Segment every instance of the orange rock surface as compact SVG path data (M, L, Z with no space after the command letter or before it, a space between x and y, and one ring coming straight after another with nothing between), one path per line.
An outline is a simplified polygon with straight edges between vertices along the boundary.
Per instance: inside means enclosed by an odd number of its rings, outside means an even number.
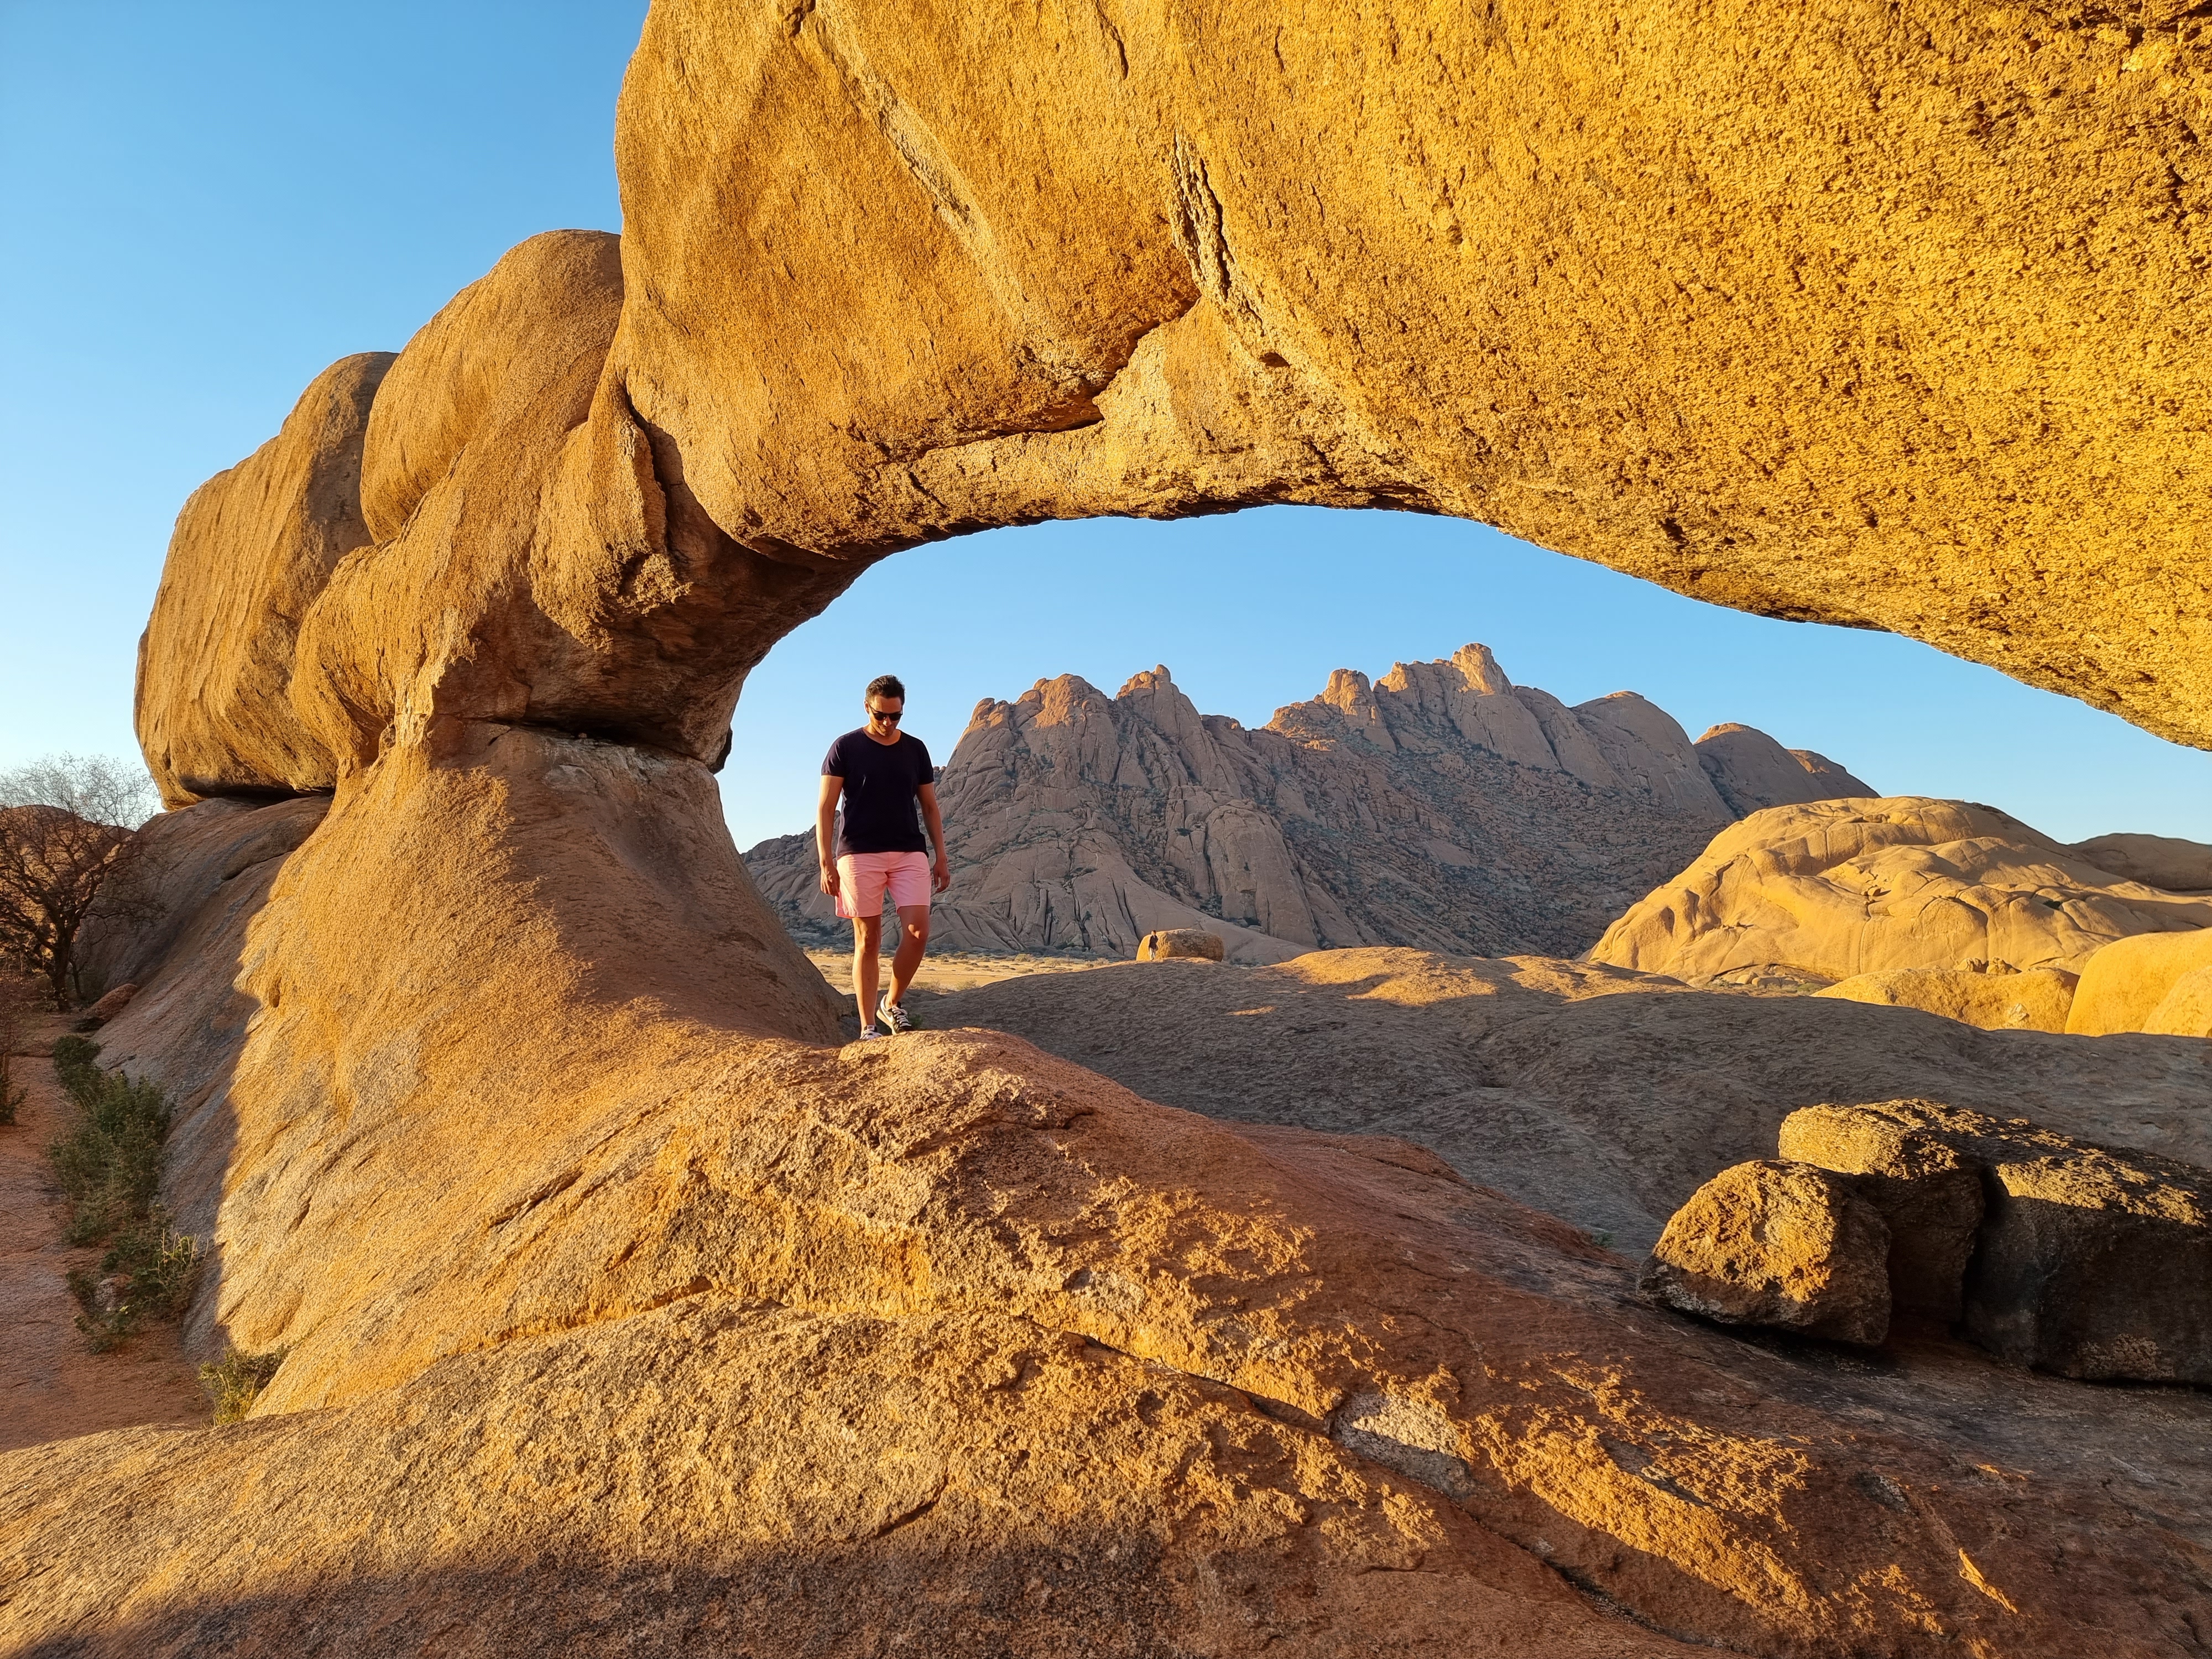
M2189 741L2212 741L2204 583L2207 366L2193 348L2205 228L2196 135L2207 87L2201 24L2172 3L2109 13L1936 3L1905 13L1657 4L1622 15L1549 3L1437 12L1399 3L1226 10L1159 0L1030 11L872 3L752 10L662 0L632 61L617 125L632 297L611 366L641 420L670 435L701 503L732 535L816 550L878 550L970 526L1097 512L1167 514L1265 501L1411 504L1462 514L1723 605L1900 630Z
M332 751L295 719L289 700L299 629L341 558L373 540L360 508L362 447L375 395L394 358L380 351L341 359L309 386L276 439L194 493L179 516L138 660L137 726L147 762L170 806L240 788L293 792L330 786L337 770Z
M2064 1031L2079 976L2063 969L2043 967L2005 973L1940 968L1887 969L1854 975L1812 994L1822 997L1920 1009L1984 1029Z
M2208 1020L2201 971L2212 966L2212 930L2182 933L2147 933L2121 939L2094 953L2082 967L2081 981L2069 1010L2067 1030L2076 1034L2098 1035L2138 1030L2200 1036L2212 1035L2212 1020Z
M2077 973L2113 941L2140 934L2193 939L2212 923L2212 899L2179 896L2110 874L2009 816L1972 803L1905 798L1815 802L1762 811L1721 831L1688 868L1630 908L1589 952L1593 961L1698 979L1771 964L1828 981L1914 969L1994 972L2046 968ZM2043 1017L2018 1018L1995 1011L1969 1023L2045 1024ZM2002 994L1972 997L1972 1007L2010 1008Z

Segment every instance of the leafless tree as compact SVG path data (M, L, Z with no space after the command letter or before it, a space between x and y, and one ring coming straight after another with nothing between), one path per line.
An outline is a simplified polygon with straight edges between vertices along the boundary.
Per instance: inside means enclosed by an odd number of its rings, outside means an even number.
M151 779L142 766L108 757L81 757L66 753L46 757L0 775L0 807L42 805L59 808L88 822L135 830L158 811L158 799Z
M0 952L45 979L57 1008L67 1007L73 988L76 935L100 891L122 866L136 827L149 817L154 805L151 786L143 771L112 759L61 755L0 775Z

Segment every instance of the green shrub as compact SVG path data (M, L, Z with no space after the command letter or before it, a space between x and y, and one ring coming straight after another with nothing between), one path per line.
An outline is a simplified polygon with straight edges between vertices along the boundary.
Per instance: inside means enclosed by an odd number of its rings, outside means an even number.
M147 1221L119 1233L102 1259L102 1271L128 1279L131 1298L148 1314L165 1320L179 1317L186 1309L198 1280L201 1263L197 1238L174 1231L166 1212L156 1206Z
M81 1309L76 1323L96 1352L113 1348L136 1333L146 1318L178 1318L189 1303L201 1267L197 1239L177 1232L157 1201L172 1115L160 1088L97 1066L98 1043L66 1036L55 1042L52 1054L56 1074L77 1109L70 1128L46 1149L48 1159L72 1209L64 1236L72 1245L110 1242L97 1274L81 1267L68 1274L68 1284Z
M281 1348L260 1355L245 1355L233 1347L220 1363L202 1364L199 1369L199 1379L214 1408L214 1421L217 1425L238 1422L246 1417L259 1395L277 1371L289 1350Z
M156 1085L133 1081L119 1073L104 1073L94 1063L100 1046L81 1038L63 1036L53 1046L56 1073L78 1108L76 1120L63 1137L48 1146L47 1156L73 1212L65 1237L73 1245L100 1242L128 1227L149 1220L158 1191L171 1115L167 1099Z
M165 1212L156 1206L145 1221L119 1231L101 1260L98 1274L81 1267L67 1274L68 1286L81 1309L75 1322L95 1352L107 1352L137 1333L145 1318L173 1319L182 1316L196 1285L201 1264L197 1239L173 1231Z
M94 1063L101 1046L79 1036L68 1036L58 1038L52 1046L52 1059L58 1079L72 1097L82 1100L85 1091L95 1084L100 1074Z

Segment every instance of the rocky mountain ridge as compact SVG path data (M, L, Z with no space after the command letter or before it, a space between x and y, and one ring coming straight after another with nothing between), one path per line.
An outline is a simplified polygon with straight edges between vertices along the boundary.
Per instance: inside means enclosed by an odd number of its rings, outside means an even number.
M1566 956L1589 946L1613 918L1747 811L1873 791L1838 765L1741 725L1719 726L1695 743L1666 711L1630 691L1568 706L1546 691L1513 684L1486 647L1472 643L1444 660L1398 665L1380 680L1340 668L1317 698L1282 707L1261 729L1199 711L1162 666L1135 675L1112 697L1074 674L1041 681L1016 700L980 702L938 782L956 878L933 924L940 947L985 951L1068 951L1125 956L1153 928L1204 925L1224 935L1237 960L1279 960L1307 948L1393 944L1474 956L1532 951ZM763 841L746 855L748 869L797 938L823 943L844 933L817 885L811 832Z

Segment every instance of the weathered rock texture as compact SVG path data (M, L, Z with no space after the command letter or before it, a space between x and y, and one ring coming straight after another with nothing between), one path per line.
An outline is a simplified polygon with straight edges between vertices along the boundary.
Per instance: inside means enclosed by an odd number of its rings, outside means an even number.
M2046 967L2082 973L2094 951L2128 935L2182 933L2192 937L2212 922L2212 900L2179 896L2115 877L2004 813L1979 805L1911 797L1813 803L1760 811L1720 832L1691 866L1643 898L1610 927L1589 954L1595 961L1692 979L1772 964L1828 981L1897 969L1949 969L1977 972Z
M624 301L620 241L611 234L550 232L520 245L424 326L397 358L352 359L331 369L273 445L196 497L173 539L168 582L142 646L137 716L149 761L168 802L330 787L393 747L421 746L441 721L492 721L622 741L719 764L742 677L781 634L830 602L865 566L773 545L766 554L733 541L702 513L684 483L681 456L638 422L619 386L602 375ZM252 550L247 582L228 574L233 536ZM196 664L213 660L221 698L201 695ZM338 393L349 390L343 419L320 412Z
M776 1012L760 981L713 977L716 940L686 919L743 916L737 896L702 884L714 803L698 769L510 727L430 764L388 755L289 856L252 858L292 828L220 802L173 817L200 849L178 868L242 867L175 919L216 949L160 966L108 1035L246 996L258 1010L224 1058L190 1052L169 1082L195 1104L173 1192L218 1247L198 1340L291 1352L251 1423L238 1430L105 1436L0 1460L0 1638L28 1646L66 1629L82 1651L161 1652L409 1650L441 1620L672 1653L720 1631L803 1653L925 1627L987 1644L1018 1616L1042 1650L1339 1651L1347 1629L1418 1650L1668 1651L1607 1609L1746 1648L1929 1652L1979 1632L2003 1651L2179 1651L2192 1562L2181 1543L2146 1542L2130 1505L2194 1501L2100 1484L2180 1427L2171 1402L2035 1397L2037 1437L2015 1432L2027 1396L1930 1358L1970 1429L1911 1430L1911 1386L1838 1379L1624 1307L1631 1270L1569 1229L1474 1188L1413 1145L1217 1124L1153 1104L1009 1037L959 1030L840 1052L753 1035L730 1012ZM1437 1075L1468 1047L1462 1012L1509 1015L1480 1064L1522 1047L1625 1079L1618 1054L1526 1016L1549 1008L1723 1016L1702 1048L1609 1019L1613 1043L1696 1060L1668 1098L1704 1100L1727 1015L1820 1016L1961 1044L1960 1074L2079 1096L2068 1038L1980 1033L1900 1011L1640 987L1617 970L1352 951L1252 972L1171 961L1056 975L1069 1016L1110 1041L1121 988L1229 1013L1306 1093L1247 1074L1247 1109L1295 1119L1360 1056L1354 1026L1424 1020ZM2177 1039L2095 1046L2117 1109L2154 1120ZM1273 975L1335 1010L1346 1037L1300 1043L1245 1001ZM1997 1514L1981 1465L2031 1471L2039 1504ZM1694 1133L1645 1111L1690 1187L1711 1171ZM1857 1031L1826 1051L1864 1072L1875 1045ZM1538 1557L1612 1601L1565 1600ZM231 909L239 881L273 877L257 914ZM743 1401L725 1435L699 1401ZM1188 1034L1151 1019L1153 1052ZM2185 1457L2163 1478L2212 1486ZM1808 1047L1783 1030L1753 1054Z
M1321 697L1281 708L1260 731L1197 710L1162 667L1135 677L1113 698L1073 675L1040 683L1016 702L980 704L939 781L956 880L936 908L933 939L959 950L1066 950L1127 957L1147 931L1195 925L1218 934L1238 962L1278 961L1308 948L1382 943L1474 953L1581 951L1637 896L1686 859L1736 811L1865 787L1830 764L1824 773L1750 727L1724 726L1694 745L1668 714L1630 692L1566 707L1542 690L1513 685L1486 647L1469 644L1449 660L1398 665L1381 680L1340 669ZM824 944L848 933L818 886L812 832L763 842L747 853L748 869L798 938Z
M1856 1195L1848 1182L1806 1164L1767 1160L1737 1164L1712 1177L1672 1217L1642 1270L1639 1289L1663 1304L1722 1323L1772 1327L1809 1336L1864 1345L1879 1344L1887 1334L1892 1310L1888 1273L1889 1231L1880 1212Z
M1666 4L1628 16L1542 4L1433 14L1398 5L1230 14L1164 3L1020 13L863 4L751 12L662 0L630 68L617 131L633 298L613 364L641 420L670 435L701 503L729 532L811 549L861 548L1042 514L1180 512L1266 500L1410 503L1473 516L1722 604L1902 630L2193 741L2212 739L2206 667L2206 368L2198 354L2200 25L2171 4L2106 15L2075 9L1754 12Z
M1470 1178L1609 1237L1640 1257L1691 1194L1720 1168L1775 1155L1778 1131L1794 1109L1838 1100L1881 1100L1918 1091L1996 1118L2021 1115L2085 1140L2130 1146L2198 1165L2212 1164L2207 1050L2189 1039L2133 1036L2089 1042L2023 1030L1984 1031L1911 1010L1778 994L1695 990L1601 966L1536 958L1455 960L1407 950L1317 952L1282 964L1220 974L1194 963L1112 964L1062 975L1011 979L916 1003L927 1025L979 1025L1012 1032L1163 1103L1234 1121L1290 1123L1334 1133L1385 1133L1429 1146Z
M2137 1152L2106 1148L2051 1132L2022 1119L2002 1120L1921 1099L1794 1113L1779 1137L1784 1156L1848 1171L1902 1224L1903 1275L1925 1287L1924 1306L1949 1301L1942 1275L1961 1270L1964 1328L1974 1340L2005 1358L2082 1379L2212 1383L2212 1170ZM1969 1213L1979 1216L1971 1261L1957 1249L1957 1229ZM1972 1206L1954 1191L1964 1171L1979 1177L1984 1205Z
M324 740L302 726L289 702L299 630L341 558L373 540L361 508L361 455L374 398L395 358L387 351L342 358L309 386L276 438L197 490L179 517L151 617L139 648L137 729L149 767L170 807L210 794L297 793L332 785L337 762Z
M2183 933L2148 933L2122 939L2096 952L2083 966L2081 982L2069 1012L2068 1030L2079 1034L2098 1035L2138 1030L2199 1036L2212 1036L2212 1019L2206 1018L2204 975L2212 966L2212 930Z
M362 436L358 501L321 488L354 465L346 420L281 441L264 483L210 498L268 552L265 592L311 598L357 518L374 539L315 600L288 672L283 605L184 598L149 635L143 717L169 797L275 787L362 763L435 714L561 726L715 759L745 670L874 558L922 538L1045 515L1184 513L1264 501L1406 504L1467 514L1723 604L1902 629L2189 740L2210 741L2199 509L2163 480L2195 477L2193 331L2195 24L2157 11L2125 27L2033 11L2002 30L1966 14L1800 19L1784 36L1664 8L1623 27L1541 9L1424 23L1409 49L1390 9L1282 26L1161 10L1012 19L854 5L759 16L662 0L630 68L617 129L627 240L556 232L522 245L417 335ZM167 672L216 605L227 606L230 694L210 704Z

